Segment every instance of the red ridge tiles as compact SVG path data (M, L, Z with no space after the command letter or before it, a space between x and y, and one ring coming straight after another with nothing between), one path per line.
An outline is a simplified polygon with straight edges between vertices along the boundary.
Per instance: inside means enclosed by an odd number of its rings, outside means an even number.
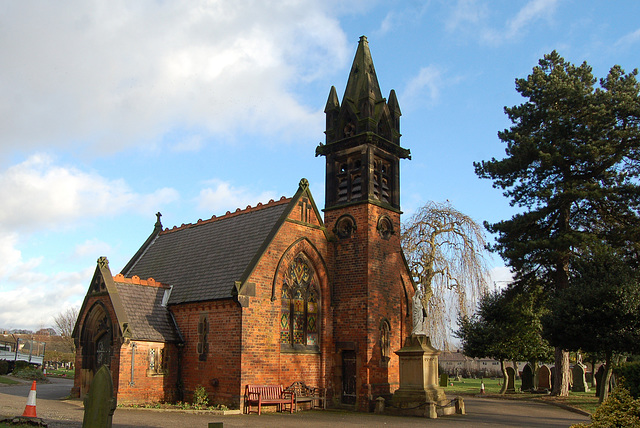
M141 279L136 275L130 278L125 277L121 274L117 274L117 275L113 277L114 281L120 283L124 283L140 285L147 286L162 288L168 288L170 286L157 281L153 278L149 278L146 280Z
M209 219L205 220L199 219L196 224L191 223L187 224L183 223L180 227L174 226L170 229L166 228L159 234L164 234L189 228L213 222L260 210L265 208L288 203L293 199L282 196L278 201L270 200L267 204L263 204L260 202L254 207L248 206L243 210L236 208L235 212L227 211L225 215L218 217L214 215Z

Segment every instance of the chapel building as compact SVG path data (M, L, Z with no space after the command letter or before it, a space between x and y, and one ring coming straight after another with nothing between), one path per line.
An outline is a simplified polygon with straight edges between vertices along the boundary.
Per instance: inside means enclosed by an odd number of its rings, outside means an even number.
M324 219L312 197L307 180L302 178L293 196L164 230L159 215L152 233L119 274L113 275L105 256L99 259L73 333L77 348L73 394L82 397L89 391L94 374L104 363L110 368L118 403L190 400L197 387L205 387L211 403L241 408L246 384L279 384L285 387L297 381L327 389L329 404L369 412L378 396L389 397L399 386L399 360L395 353L411 333L411 301L415 288L400 245L400 159L410 158L410 151L400 146L399 105L393 89L387 99L382 97L367 40L363 35L357 49L342 101L332 86L326 106L326 142L318 146L315 154L326 158L326 181Z

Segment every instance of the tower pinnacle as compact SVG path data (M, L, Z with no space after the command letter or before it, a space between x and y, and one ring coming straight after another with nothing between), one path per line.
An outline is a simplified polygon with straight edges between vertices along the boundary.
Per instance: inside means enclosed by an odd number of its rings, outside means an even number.
M326 121L326 144L319 144L315 154L327 157L326 208L367 201L399 210L399 158L410 158L410 151L400 146L400 136L399 121L401 114L395 91L391 91L388 102L382 95L375 70L367 38L361 35L341 103L338 99L335 87L332 87L325 107Z

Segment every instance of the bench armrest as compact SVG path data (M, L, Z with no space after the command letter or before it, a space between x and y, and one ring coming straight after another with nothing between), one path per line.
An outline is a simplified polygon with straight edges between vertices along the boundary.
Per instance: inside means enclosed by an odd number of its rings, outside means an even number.
M247 399L252 401L256 400L260 400L261 396L262 393L258 391L251 391L247 393Z

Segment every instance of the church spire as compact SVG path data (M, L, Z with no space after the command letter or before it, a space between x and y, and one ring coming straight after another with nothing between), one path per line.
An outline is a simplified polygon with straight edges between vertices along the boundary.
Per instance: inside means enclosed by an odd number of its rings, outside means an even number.
M326 121L326 144L320 144L316 150L316 156L321 155L327 157L326 191L326 209L361 202L368 202L399 210L399 159L410 158L410 151L401 147L399 121L401 114L395 91L391 91L388 101L382 96L366 36L362 36L359 41L341 104L338 99L335 87L332 87L325 107Z
M378 103L384 102L380 89L369 47L366 36L361 36L351 69L343 98L343 102L349 102L354 104L360 110L361 116L372 117L374 106Z

